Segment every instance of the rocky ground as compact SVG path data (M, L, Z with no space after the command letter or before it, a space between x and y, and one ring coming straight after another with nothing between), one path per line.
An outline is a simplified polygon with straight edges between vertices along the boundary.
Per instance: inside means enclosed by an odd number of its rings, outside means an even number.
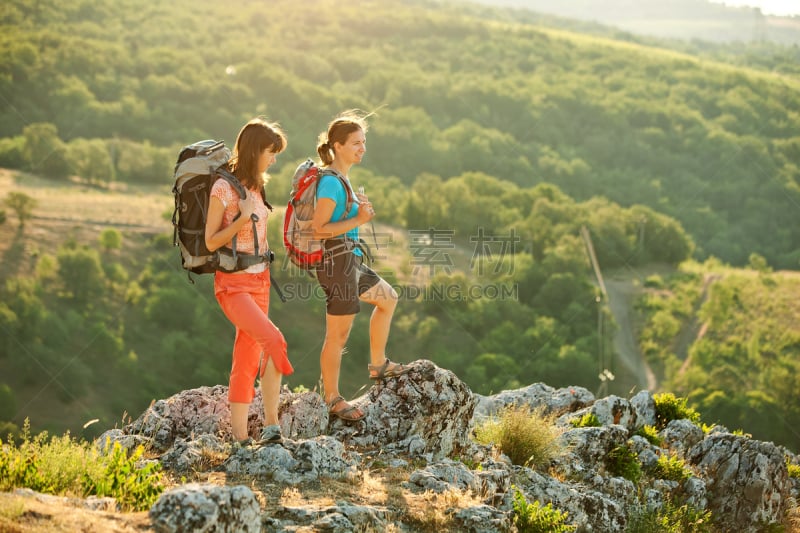
M661 507L669 499L712 511L716 531L757 532L768 524L791 532L797 516L798 479L788 476L786 461L797 463L798 457L772 443L757 441L719 427L707 432L686 419L673 420L659 434L665 444L656 447L635 432L643 426L656 423L653 396L645 390L628 399L611 396L598 399L581 387L554 388L539 384L489 397L476 396L453 374L425 360L415 362L409 375L377 385L355 401L366 413L365 421L353 425L330 419L318 393L282 393L280 412L284 443L260 446L232 447L225 386L192 389L155 403L129 426L107 432L104 436L129 448L143 443L164 468L171 485L148 513L115 513L113 502L61 499L29 493L3 494L0 503L0 531L399 531L513 531L513 496L519 490L530 503L536 500L568 513L569 522L584 532L626 531L632 510ZM511 404L528 406L552 416L561 432L559 454L545 466L530 468L517 465L488 446L478 445L471 437L475 423ZM685 463L692 475L680 482L645 474L637 484L611 473L608 461L610 451L625 445L645 471L663 455L673 455ZM259 396L250 410L250 431L255 438L261 426ZM573 427L573 420L592 413L601 424L597 427Z

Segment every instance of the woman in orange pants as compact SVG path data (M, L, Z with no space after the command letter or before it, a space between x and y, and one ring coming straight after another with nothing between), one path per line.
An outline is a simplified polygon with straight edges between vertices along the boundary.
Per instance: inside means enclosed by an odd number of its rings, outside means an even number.
M290 374L294 371L288 359L285 338L268 317L270 281L268 262L255 262L242 270L215 273L215 295L224 313L236 328L229 388L232 433L237 442L248 443L247 421L249 408L254 396L253 385L256 377L260 375L265 425L261 434L261 442L281 442L278 410L281 376ZM233 243L240 254L255 254L257 250L267 251L266 231L268 211L261 197L261 191L266 181L266 172L286 146L285 136L278 126L261 119L252 119L240 130L229 165L230 172L241 182L247 192L246 198L241 199L231 184L223 179L217 180L211 190L206 226L206 246L211 251L224 247L231 248ZM256 223L251 222L251 214L257 215Z

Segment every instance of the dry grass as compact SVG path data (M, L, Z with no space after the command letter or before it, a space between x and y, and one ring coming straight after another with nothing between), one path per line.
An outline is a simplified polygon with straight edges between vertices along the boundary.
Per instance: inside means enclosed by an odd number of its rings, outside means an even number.
M24 228L19 228L17 217L13 211L1 205L0 209L6 210L7 221L0 225L0 281L14 275L34 272L38 257L45 253L53 255L66 240L72 239L80 243L96 242L101 232L108 228L115 228L123 234L123 249L121 256L135 255L144 239L127 238L134 235L153 235L171 232L171 222L164 218L164 214L172 211L173 199L169 186L134 187L120 183L112 189L102 189L76 183L45 180L22 172L0 169L0 201L11 191L19 191L35 199L37 204Z
M788 532L800 532L800 503L799 505L796 499L790 498L789 503L789 508L787 512L787 522Z
M153 531L147 512L129 513L118 513L102 511L93 511L74 506L66 502L45 502L33 497L25 497L9 493L0 493L0 533L72 533L78 531L93 531L107 533L128 533Z
M514 464L533 468L545 466L555 457L563 451L557 440L564 431L555 426L555 416L546 414L542 408L531 410L529 406L522 406L512 405L505 408L498 417L489 419L479 424L475 430L477 441L483 444L494 444L503 453L509 457Z
M322 509L335 506L337 502L345 501L351 504L376 508L384 514L387 525L381 532L396 532L401 530L395 524L399 522L412 526L414 531L443 533L461 531L460 527L453 521L453 516L458 510L481 504L480 497L468 491L451 490L441 494L428 491L418 493L410 491L403 487L414 468L403 468L364 469L355 480L345 481L326 479L290 487L269 482L254 480L250 477L237 478L218 473L216 480L208 476L205 481L221 484L246 484L255 492L265 512L278 512L285 507L304 507L312 509Z
M442 493L436 493L429 491L419 494L408 494L406 497L408 521L423 531L446 531L456 527L452 518L454 513L462 509L476 506L482 503L476 496L468 491L462 491L451 489Z

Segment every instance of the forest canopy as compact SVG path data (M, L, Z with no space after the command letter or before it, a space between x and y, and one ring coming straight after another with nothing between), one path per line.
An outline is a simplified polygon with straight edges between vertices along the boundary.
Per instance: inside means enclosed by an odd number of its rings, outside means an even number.
M677 219L696 242L695 258L715 257L744 266L750 253L760 253L774 268L797 268L800 256L796 205L800 204L800 82L795 78L735 67L668 50L537 26L524 22L510 22L483 7L432 2L355 1L344 5L333 0L253 2L237 1L212 14L182 0L165 5L126 1L94 0L63 2L12 0L3 4L0 40L0 165L34 170L57 178L77 173L99 181L111 179L168 183L176 149L201 138L223 138L232 143L239 126L252 115L263 114L285 126L291 142L282 162L290 166L314 153L316 136L337 111L353 107L377 111L366 163L371 173L410 185L423 174L447 179L474 171L525 187L551 182L578 201L601 196L626 207L640 203Z
M314 154L318 134L335 114L350 107L371 111L367 156L351 177L366 186L380 216L380 231L391 246L378 264L382 274L403 293L389 348L401 358L424 356L460 375L477 393L488 394L536 382L597 388L615 325L587 257L587 234L602 269L630 271L655 263L671 268L691 258L745 266L756 256L761 269L796 269L800 260L800 82L778 53L747 68L719 61L725 50L697 53L693 44L681 52L624 36L588 34L548 25L526 13L435 1L235 0L208 11L187 0L165 3L124 0L8 0L0 8L0 165L68 184L76 181L112 191L114 182L160 188L169 204L174 160L180 147L203 138L223 139L231 146L242 123L259 114L281 123L290 142L273 169L267 192L276 206L285 202L294 166ZM2 418L21 422L14 406L31 405L35 391L74 412L42 422L57 431L97 416L107 427L123 412L135 413L180 389L227 382L232 329L213 302L208 275L190 286L177 266L170 225L163 219L164 233L147 240L105 232L87 243L67 236L50 249L18 257L23 266L0 286L0 353ZM700 277L665 281L640 307L646 315L639 347L673 387L698 397L713 415L733 426L778 404L786 420L797 420L797 406L780 404L792 389L797 343L771 339L750 345L724 337L729 323L715 323L706 342L688 349L694 361L682 372L672 345L700 300ZM280 269L275 276L295 297L285 304L274 298L270 308L289 343L297 371L288 381L291 386L315 387L324 302L302 294L309 282ZM743 355L761 358L760 347L784 350L782 371L747 379L764 381L757 399L738 398L737 381L717 384L709 377L717 356L726 358L727 373ZM369 342L364 313L357 320L343 366L345 394L360 390ZM711 321L719 309L738 319L737 294L761 302L735 280L713 292L702 314ZM419 261L419 243L434 241L449 251L435 267ZM639 383L614 361L617 380L610 392L624 395ZM797 446L786 427L763 427L758 436ZM416 269L428 274L422 287L408 284ZM22 251L23 216L12 249ZM270 224L270 243L280 242L279 224Z

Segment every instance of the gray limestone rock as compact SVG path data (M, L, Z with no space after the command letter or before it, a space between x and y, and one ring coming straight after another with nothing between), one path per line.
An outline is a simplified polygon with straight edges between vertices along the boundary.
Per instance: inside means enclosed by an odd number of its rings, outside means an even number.
M706 480L708 507L713 513L721 528L740 531L746 533L759 531L763 524L779 523L783 520L787 507L787 500L791 487L787 471L785 454L773 443L754 440L745 437L721 433L708 436L687 451L687 461L696 467L702 478Z
M221 486L202 484L187 484L165 492L149 511L153 527L159 533L195 533L204 532L227 533L258 533L261 529L260 506L253 492L247 487L239 485L235 486Z

